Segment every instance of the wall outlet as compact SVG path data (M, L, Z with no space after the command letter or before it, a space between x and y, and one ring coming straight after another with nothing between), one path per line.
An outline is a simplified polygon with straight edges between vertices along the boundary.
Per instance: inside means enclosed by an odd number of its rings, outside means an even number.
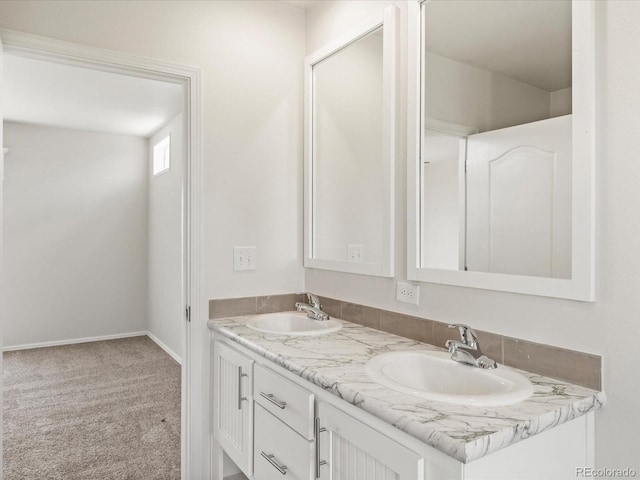
M397 301L417 305L419 304L419 286L401 282L397 282L397 288L396 297Z
M248 246L246 247L234 247L234 271L245 271L256 270L256 246Z
M362 263L363 261L364 249L364 245L356 244L348 244L347 258L349 262L358 263Z

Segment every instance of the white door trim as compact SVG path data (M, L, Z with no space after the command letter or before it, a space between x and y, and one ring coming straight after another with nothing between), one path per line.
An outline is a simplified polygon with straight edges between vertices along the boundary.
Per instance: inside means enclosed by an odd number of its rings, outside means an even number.
M186 323L183 347L182 380L181 439L182 478L187 479L208 477L209 450L205 397L208 386L203 384L204 371L205 343L202 339L208 338L206 306L201 299L201 152L201 98L200 69L163 62L113 51L0 28L0 39L4 45L5 52L76 66L181 84L185 86L185 186L185 300L191 307L191 323Z

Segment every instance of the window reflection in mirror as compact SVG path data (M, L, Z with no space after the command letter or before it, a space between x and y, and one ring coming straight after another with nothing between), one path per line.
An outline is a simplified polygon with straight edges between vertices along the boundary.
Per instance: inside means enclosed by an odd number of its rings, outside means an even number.
M358 263L380 264L385 253L382 235L386 197L379 195L388 180L385 175L383 148L383 36L381 27L350 44L313 66L313 258Z
M571 161L572 127L571 2L563 0L550 1L524 0L431 0L423 3L423 85L421 167L421 225L420 266L424 268L473 271L556 278L571 278Z

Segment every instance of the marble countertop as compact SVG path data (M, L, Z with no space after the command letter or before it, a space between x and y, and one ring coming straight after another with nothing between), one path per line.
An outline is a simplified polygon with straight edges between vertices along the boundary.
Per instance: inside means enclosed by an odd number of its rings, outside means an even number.
M605 403L604 393L520 370L533 383L534 393L528 400L510 406L494 407L463 406L429 401L394 391L376 383L367 376L363 368L368 360L380 353L403 350L441 350L436 347L384 332L343 321L343 329L328 335L312 337L299 337L265 334L249 329L244 324L248 316L209 320L209 328L290 371L304 379L383 420L404 432L462 462L467 463L599 408Z

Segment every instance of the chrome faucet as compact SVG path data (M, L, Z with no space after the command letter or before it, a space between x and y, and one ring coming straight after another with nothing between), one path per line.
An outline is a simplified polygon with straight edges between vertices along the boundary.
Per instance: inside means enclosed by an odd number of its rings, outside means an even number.
M451 359L457 362L476 367L486 369L493 369L497 368L496 362L482 353L478 341L477 335L473 329L466 325L460 324L449 324L448 328L458 328L460 333L461 340L447 340L445 344L451 354Z
M294 307L299 311L303 311L307 313L307 317L314 320L319 320L324 321L329 320L329 316L326 312L322 311L322 306L317 296L307 293L308 304L297 302Z

